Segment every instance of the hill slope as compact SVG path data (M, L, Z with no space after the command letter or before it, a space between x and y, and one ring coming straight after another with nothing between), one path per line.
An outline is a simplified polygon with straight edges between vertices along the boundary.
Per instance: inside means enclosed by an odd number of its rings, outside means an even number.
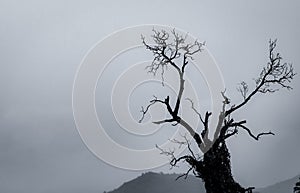
M181 193L185 192L194 193L205 193L205 189L203 184L200 179L190 175L187 179L181 178L177 180L178 174L161 174L150 172L147 173L142 175L131 181L125 183L117 189L109 192L110 193L164 193L168 192L173 193Z
M300 175L297 176L287 180L282 181L270 186L264 187L266 188L260 188L256 190L260 193L293 193L293 189L295 185L296 182L299 181L299 177Z
M187 193L185 192L192 193L205 193L204 183L200 179L190 175L187 179L181 178L177 180L178 174L162 174L149 172L142 175L130 181L125 183L118 188L114 190L106 193L167 193ZM300 175L296 176L296 177L277 183L273 185L262 188L258 188L253 192L260 193L293 193L293 188L298 180Z

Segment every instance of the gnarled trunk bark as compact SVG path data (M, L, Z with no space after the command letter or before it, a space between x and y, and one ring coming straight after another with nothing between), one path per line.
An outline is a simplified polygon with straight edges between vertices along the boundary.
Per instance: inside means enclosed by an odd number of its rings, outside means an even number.
M204 154L204 157L199 164L196 170L200 178L204 181L206 190L207 193L242 193L249 192L234 180L232 175L230 161L230 154L227 148L225 141L215 144L211 149Z

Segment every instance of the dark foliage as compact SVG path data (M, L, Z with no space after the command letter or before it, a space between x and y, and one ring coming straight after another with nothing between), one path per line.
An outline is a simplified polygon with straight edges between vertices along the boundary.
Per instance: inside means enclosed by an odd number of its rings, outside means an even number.
M295 184L294 191L296 193L300 193L300 179L299 177L299 181Z

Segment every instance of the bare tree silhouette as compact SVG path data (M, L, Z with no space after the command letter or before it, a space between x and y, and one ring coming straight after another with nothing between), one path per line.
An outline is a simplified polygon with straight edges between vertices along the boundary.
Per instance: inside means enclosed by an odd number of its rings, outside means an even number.
M202 116L195 107L193 101L187 98L190 103L192 108L199 118L203 126L201 133L197 133L195 129L178 114L181 108L183 94L185 87L185 73L189 64L195 54L199 54L202 50L205 43L197 41L190 43L186 42L187 37L178 33L174 30L170 32L153 29L153 36L154 44L150 44L146 43L146 39L142 35L142 41L148 51L153 53L154 58L151 64L147 68L149 72L155 75L160 70L163 83L164 81L164 74L167 66L173 68L178 72L179 88L175 102L172 107L171 99L168 95L163 99L154 97L146 107L141 109L142 115L141 122L151 106L157 103L164 105L168 112L169 118L154 122L152 123L159 124L170 123L174 126L179 124L184 127L193 138L189 140L184 136L185 141L180 141L174 140L173 142L188 146L189 154L179 157L175 157L174 152L162 149L157 146L161 151L161 153L171 157L170 165L174 166L183 161L189 164L190 168L187 172L179 177L186 177L191 172L205 182L205 186L207 193L237 193L252 192L253 187L245 188L235 181L231 171L230 155L225 141L234 135L238 134L239 130L244 130L249 136L255 140L259 140L261 136L268 135L275 135L271 132L263 132L256 135L252 133L251 129L246 126L246 120L234 120L233 114L242 108L256 95L277 92L280 88L293 89L289 84L295 75L292 64L282 63L282 58L279 53L275 53L276 41L269 41L269 61L255 80L254 87L251 91L248 84L243 81L237 91L242 95L242 101L238 104L231 104L230 99L226 96L225 91L220 91L223 98L222 110L220 113L216 131L213 140L210 140L208 136L209 130L209 120L212 113L208 111ZM192 142L196 144L200 151L205 152L202 157L197 157L191 147Z

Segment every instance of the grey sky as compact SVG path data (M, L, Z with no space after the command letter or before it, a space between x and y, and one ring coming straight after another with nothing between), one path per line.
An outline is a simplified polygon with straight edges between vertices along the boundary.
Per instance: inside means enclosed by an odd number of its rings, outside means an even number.
M239 97L236 93L237 83L243 80L250 82L259 73L260 69L267 61L267 48L269 38L278 38L278 48L285 60L292 63L299 74L300 51L299 1L223 1L89 1L29 1L5 0L0 2L0 66L0 86L1 90L0 103L0 192L19 192L44 193L53 192L99 192L112 189L129 179L133 178L141 173L114 168L97 159L85 146L76 130L73 118L71 101L73 80L79 64L86 53L95 43L115 30L134 25L145 24L162 24L180 28L206 41L207 45L220 67L224 77L228 95L232 97L233 101L238 101ZM267 137L258 142L252 141L242 132L230 141L233 169L236 179L245 185L263 186L300 174L299 125L299 109L300 79L298 74L293 83L294 90L290 92L281 91L271 96L258 97L250 103L248 107L236 115L242 118L246 117L249 121L248 125L257 132L261 129L271 130L277 134L273 137ZM168 166L155 171L168 171Z

